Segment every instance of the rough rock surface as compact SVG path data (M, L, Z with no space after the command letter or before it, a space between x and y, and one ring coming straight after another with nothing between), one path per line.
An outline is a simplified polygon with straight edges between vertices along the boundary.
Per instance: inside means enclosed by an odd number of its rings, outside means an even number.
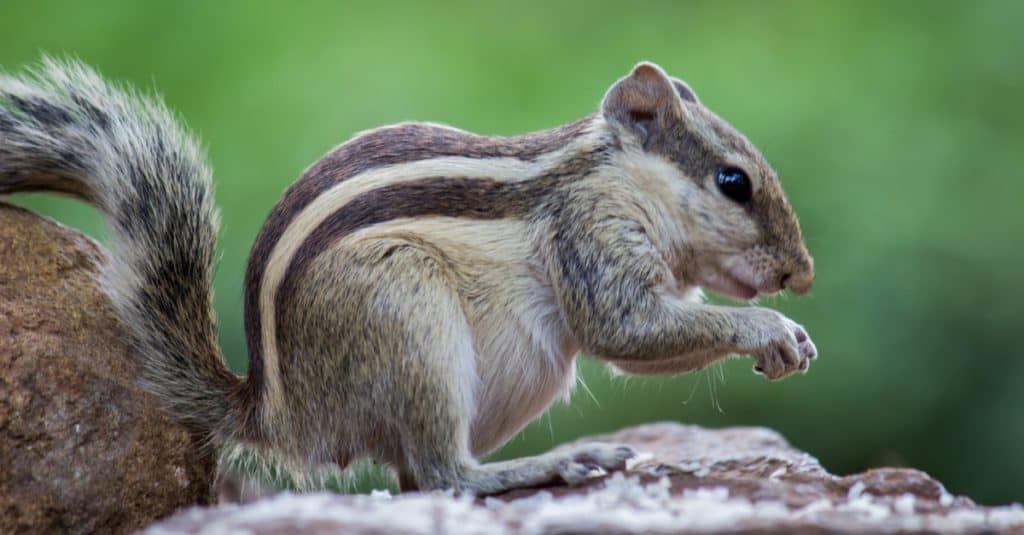
M793 449L775 432L760 428L710 430L666 422L633 428L588 440L630 443L643 453L625 472L596 477L582 486L522 490L484 499L456 497L443 492L352 496L283 494L249 504L190 509L145 530L150 534L211 533L482 533L909 533L1024 533L1024 509L1019 505L981 508L965 498L951 496L942 485L918 470L880 469L845 477L830 475L811 455Z
M31 532L126 532L137 529L184 506L199 503L209 503L213 460L198 454L187 431L156 411L145 395L134 386L136 372L124 341L124 335L104 296L96 288L95 275L104 255L96 244L83 235L27 211L0 203L0 498L0 533Z

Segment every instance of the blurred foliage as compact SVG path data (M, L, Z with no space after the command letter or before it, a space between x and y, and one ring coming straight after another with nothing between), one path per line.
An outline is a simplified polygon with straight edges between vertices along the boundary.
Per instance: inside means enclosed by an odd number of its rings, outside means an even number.
M453 3L182 1L23 2L0 0L0 67L15 70L47 53L76 55L112 78L159 91L208 145L224 219L216 300L224 349L236 371L246 369L240 290L246 254L264 218L284 188L325 151L360 130L405 119L445 122L482 133L515 134L565 123L594 110L607 86L639 59L651 59L691 84L705 103L758 143L778 171L803 224L818 270L817 286L808 298L768 301L807 326L823 354L808 375L769 384L750 372L750 360L732 360L697 375L660 379L612 379L597 362L582 362L582 387L570 405L557 406L499 452L498 458L539 452L577 436L665 418L709 426L760 425L773 427L839 474L883 464L918 467L985 504L1023 499L1024 368L1019 307L1024 298L1021 278L1024 182L1018 161L1024 142L1024 2L818 2L475 2ZM20 201L99 237L103 232L95 211L70 201L31 197Z

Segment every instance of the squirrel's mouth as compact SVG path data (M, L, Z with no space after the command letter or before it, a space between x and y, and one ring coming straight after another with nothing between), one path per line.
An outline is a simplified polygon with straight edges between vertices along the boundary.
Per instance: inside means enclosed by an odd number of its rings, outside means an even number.
M748 301L757 297L760 293L757 287L723 270L715 273L701 282L701 286L714 292L739 300Z
M738 255L707 263L698 273L697 278L700 282L700 286L712 291L737 300L750 301L762 295L772 295L781 291L783 287L773 276L757 269L741 256Z

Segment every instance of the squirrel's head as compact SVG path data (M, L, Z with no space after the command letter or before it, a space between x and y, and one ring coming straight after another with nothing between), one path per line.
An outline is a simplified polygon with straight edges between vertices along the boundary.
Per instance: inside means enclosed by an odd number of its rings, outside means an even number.
M809 290L814 280L813 261L806 248L796 216L786 198L777 175L756 148L744 136L701 104L693 90L680 80L671 77L653 63L639 63L630 74L613 85L602 102L601 113L620 142L631 178L642 181L665 211L663 225L680 261L675 268L684 281L745 300L787 289L799 295Z

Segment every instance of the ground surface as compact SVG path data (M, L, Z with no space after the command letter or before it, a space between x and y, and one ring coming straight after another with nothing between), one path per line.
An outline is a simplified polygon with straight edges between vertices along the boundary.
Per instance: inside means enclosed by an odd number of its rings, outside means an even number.
M934 533L1024 533L1024 507L978 507L967 498L951 496L940 484L922 472L908 469L880 469L845 477L828 474L812 456L791 448L779 434L763 428L730 428L714 431L670 422L632 428L590 440L630 443L643 453L625 472L596 477L581 487L558 486L518 491L481 500L441 493L363 496L281 495L242 506L232 505L185 511L146 530L149 534L245 532L250 533L496 533L868 533L891 532Z

